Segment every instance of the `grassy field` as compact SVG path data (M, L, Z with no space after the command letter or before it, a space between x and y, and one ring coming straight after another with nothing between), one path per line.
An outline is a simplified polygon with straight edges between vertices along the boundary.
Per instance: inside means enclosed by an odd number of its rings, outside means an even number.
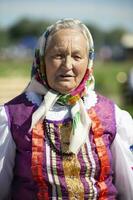
M100 62L98 61L94 63L94 71L96 82L96 90L102 94L105 95L115 101L120 107L129 111L133 116L133 105L128 105L124 104L122 90L124 80L126 80L127 73L128 73L131 67L133 67L133 62L129 61L121 62ZM1 104L11 99L20 93L25 88L28 83L30 79L30 70L31 68L32 62L29 58L29 60L14 60L0 61L0 102Z
M27 85L30 79L30 74L31 64L32 64L31 60L9 60L7 61L1 61L0 64L0 104L2 104L10 100L22 92Z
M133 104L131 104L127 103L126 99L124 98L126 91L122 90L125 86L125 81L127 80L129 71L133 67L133 63L132 61L118 62L114 62L110 61L112 62L96 62L95 64L95 68L94 72L96 81L96 87L95 87L97 91L113 100L117 105L131 113L133 117Z

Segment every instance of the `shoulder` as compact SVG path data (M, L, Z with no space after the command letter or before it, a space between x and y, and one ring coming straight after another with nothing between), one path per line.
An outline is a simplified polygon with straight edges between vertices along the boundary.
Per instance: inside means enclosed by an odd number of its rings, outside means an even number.
M115 115L115 103L110 99L98 93L96 93L97 95L97 102L94 107L94 109L98 115L103 116L109 116L110 114Z
M102 105L105 105L107 107L109 105L113 107L114 106L114 102L110 99L100 94L93 90L89 90L91 91L88 91L86 96L84 98L84 103L87 110L88 110L93 107L94 108L99 108L103 110L104 106Z
M115 106L114 102L110 99L94 91L89 91L85 99L85 106L88 111L92 110L95 111L100 118L109 118L109 115L114 117L115 115Z
M24 92L21 94L17 96L5 104L6 105L11 105L20 104L24 104L28 106L35 105L35 106L39 106L42 100L42 96L37 94L38 93L27 91L25 92Z
M6 110L8 115L11 122L12 123L13 121L17 122L18 120L23 122L31 116L32 114L37 108L38 107L36 103L32 101L31 101L27 98L27 94L25 92L21 94L5 104L4 106Z
M115 106L116 122L117 128L117 132L122 135L124 136L122 137L129 137L127 136L131 137L133 132L133 119L131 115L126 111L121 109L116 105ZM132 142L133 144L133 139ZM126 135L125 133L126 131Z
M14 106L12 105L19 105L17 104L21 105L20 104L30 105L32 103L29 101L28 100L26 97L26 93L25 92L17 96L8 102L4 104L7 106L12 106L10 105Z
M97 99L98 99L97 103L101 104L102 103L115 105L114 104L113 100L112 100L109 98L98 93L96 93L97 95Z

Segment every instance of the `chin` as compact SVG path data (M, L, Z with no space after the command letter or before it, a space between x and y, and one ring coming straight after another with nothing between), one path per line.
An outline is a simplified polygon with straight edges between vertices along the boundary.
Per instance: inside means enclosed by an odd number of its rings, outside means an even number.
M67 94L74 90L76 88L74 87L70 87L64 86L66 87L63 86L59 88L56 88L56 91L62 94Z
M63 89L57 91L62 94L69 94L72 90L73 89L69 90L61 90Z

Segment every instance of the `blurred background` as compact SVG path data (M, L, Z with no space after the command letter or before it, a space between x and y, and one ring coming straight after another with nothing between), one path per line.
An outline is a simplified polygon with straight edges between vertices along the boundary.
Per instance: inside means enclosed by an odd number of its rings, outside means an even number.
M95 46L95 53L94 72L96 80L96 90L102 94L107 96L117 103L120 107L129 111L133 116L133 0L114 0L110 1L102 0L56 0L22 0L24 1L16 0L0 0L0 105L8 101L17 95L21 93L28 83L30 79L30 71L32 64L32 60L37 39L45 30L47 26L62 18L77 18L83 21L88 27L93 35Z

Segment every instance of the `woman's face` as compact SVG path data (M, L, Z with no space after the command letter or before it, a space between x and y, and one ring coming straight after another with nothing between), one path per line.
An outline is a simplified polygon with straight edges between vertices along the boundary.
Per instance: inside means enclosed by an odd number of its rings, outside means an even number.
M80 31L71 29L62 29L58 31L52 36L52 37L48 39L48 43L46 48L45 59L45 69L48 83L51 88L63 94L65 94L69 93L79 85L83 78L87 68L88 63L87 42L84 36Z

